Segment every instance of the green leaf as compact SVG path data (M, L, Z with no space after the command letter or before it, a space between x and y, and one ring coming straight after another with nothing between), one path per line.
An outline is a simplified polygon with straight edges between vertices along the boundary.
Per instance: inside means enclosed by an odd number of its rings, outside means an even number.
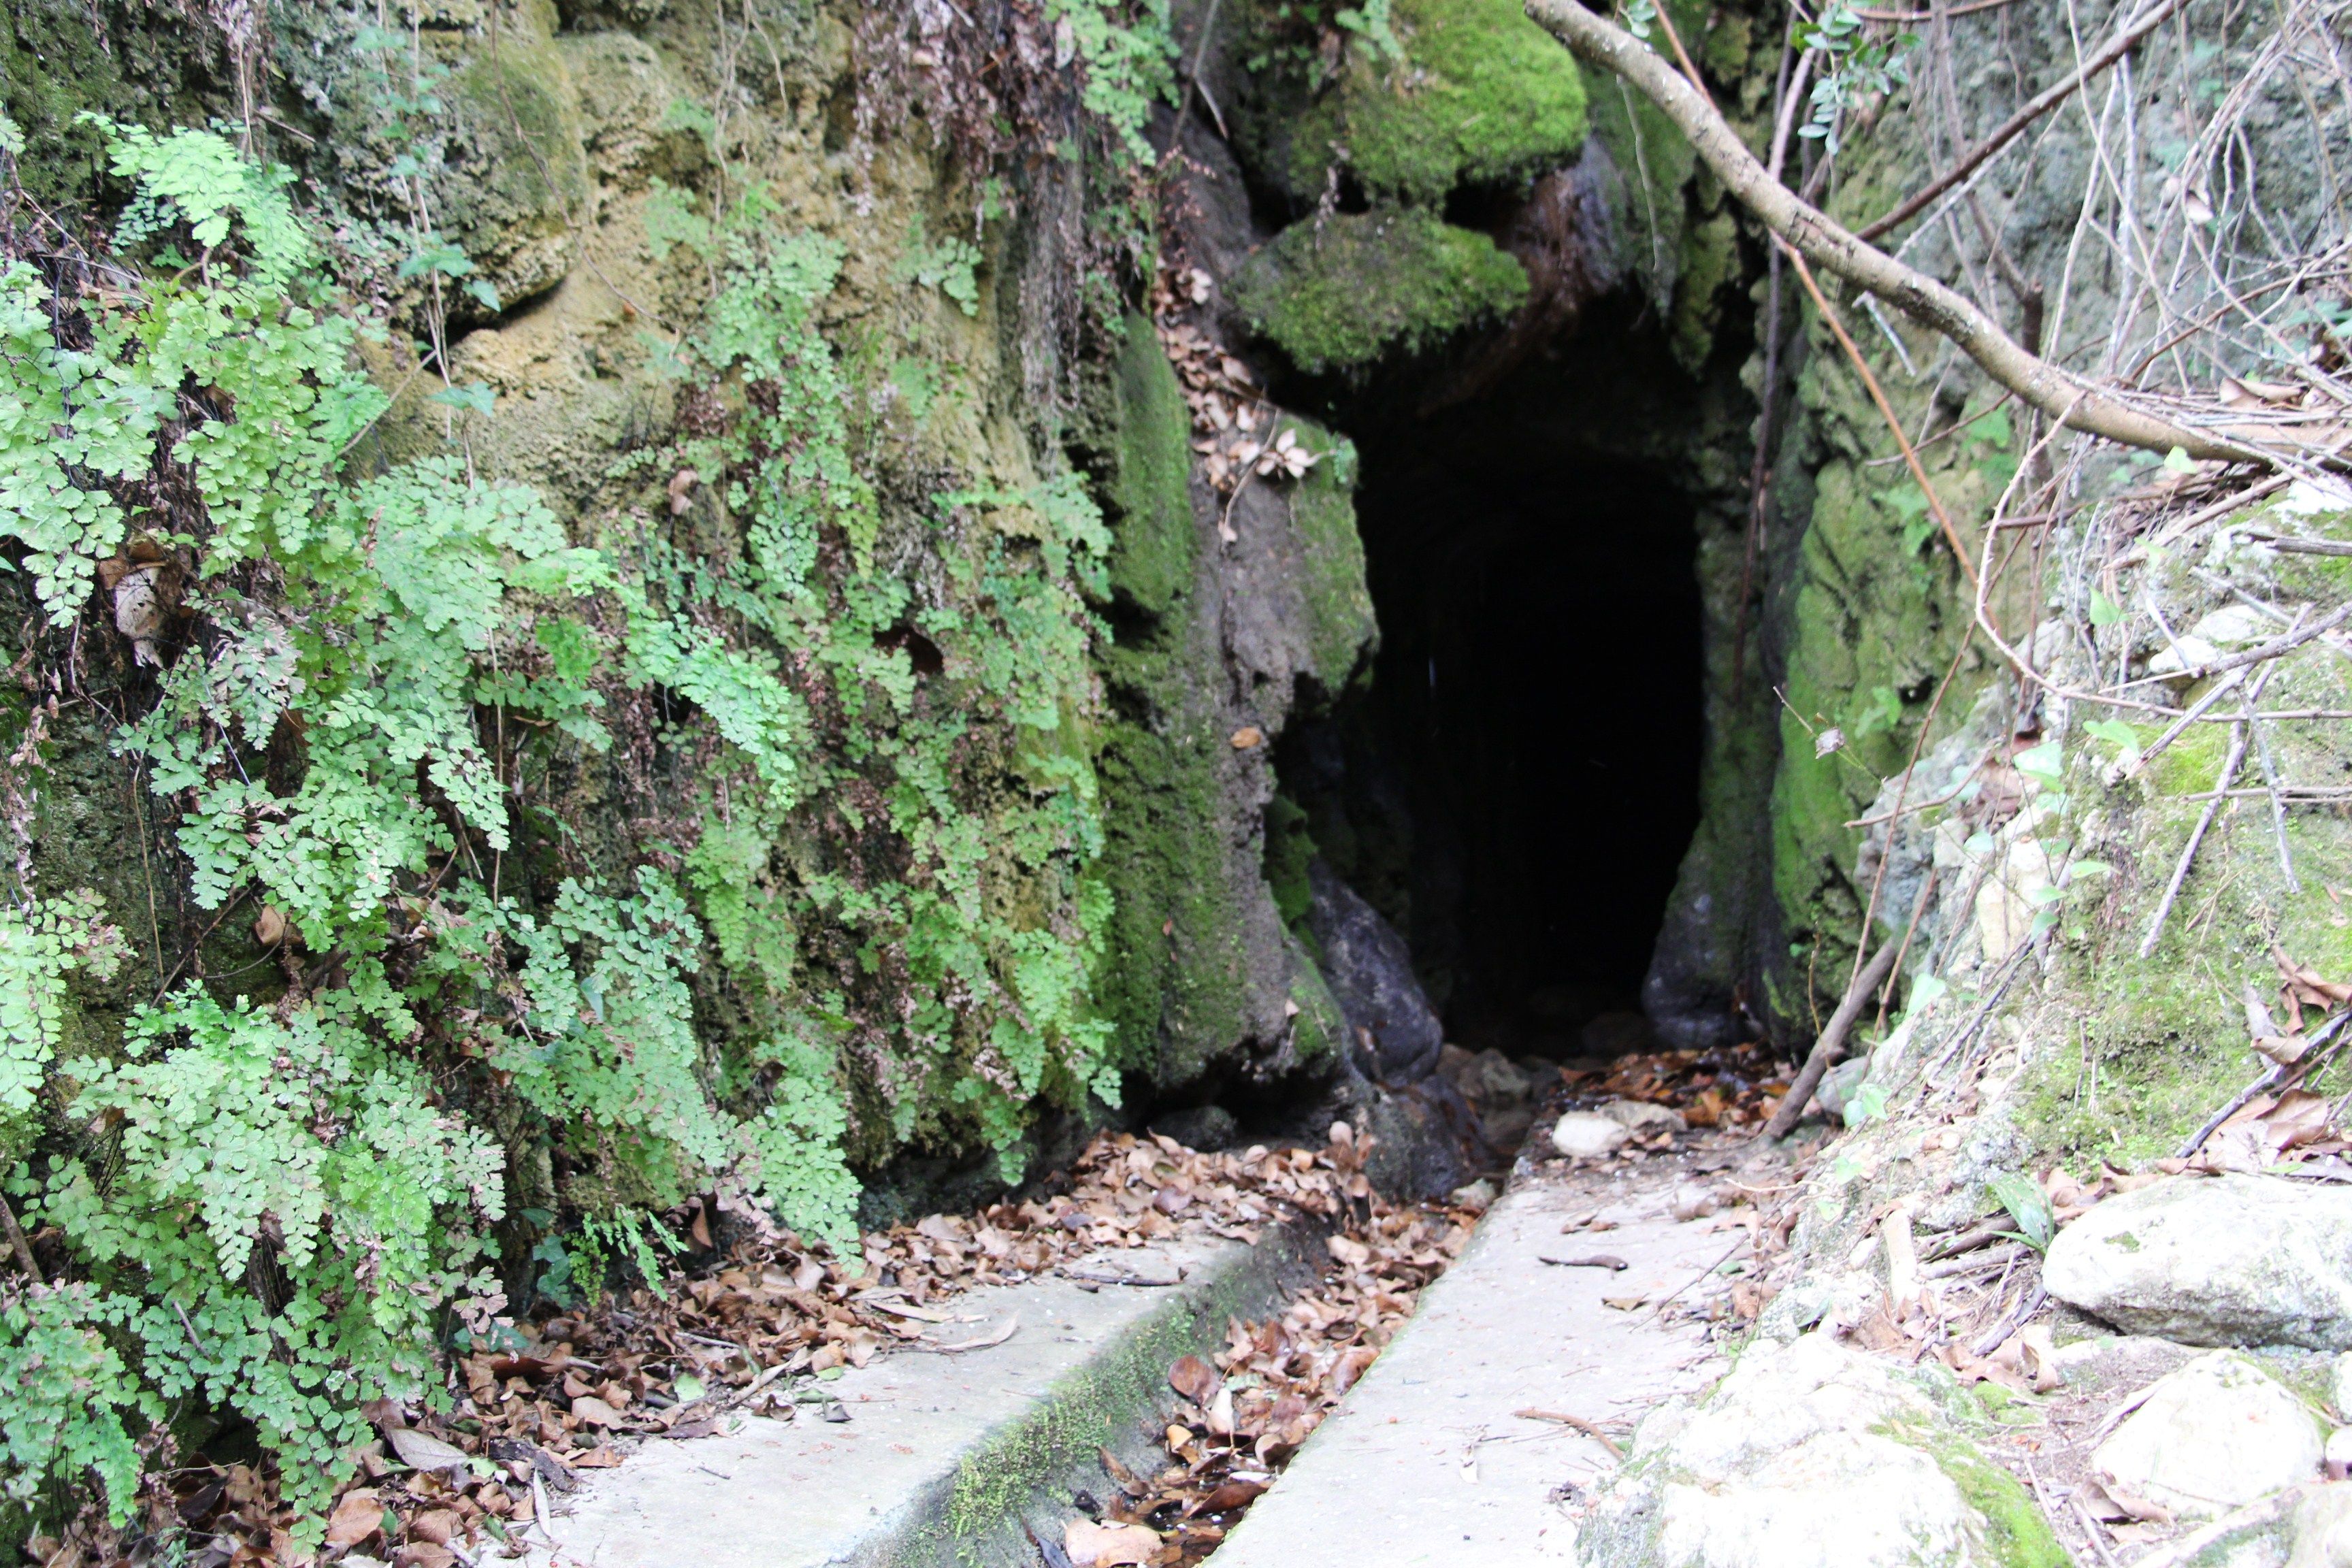
M446 406L487 416L493 412L496 399L494 392L487 384L478 382L461 385L448 385L428 395L428 401Z
M2045 784L2054 785L2063 780L2063 746L2053 739L2020 752L2012 760L2012 765L2020 772Z
M2002 1206L2017 1227L2012 1237L2038 1252L2046 1250L2055 1233L2055 1219L2046 1193L2039 1183L2028 1176L2013 1173L1996 1175L1988 1184L1988 1191Z

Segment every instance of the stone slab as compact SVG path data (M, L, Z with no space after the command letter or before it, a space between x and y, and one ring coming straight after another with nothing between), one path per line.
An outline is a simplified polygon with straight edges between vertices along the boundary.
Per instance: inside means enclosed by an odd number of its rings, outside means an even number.
M548 1522L556 1546L533 1551L530 1568L830 1568L834 1565L1035 1564L1022 1520L1057 1538L1076 1488L1105 1489L1097 1444L1141 1468L1166 1463L1152 1436L1174 1398L1164 1379L1171 1362L1222 1343L1228 1316L1263 1316L1319 1268L1322 1231L1304 1220L1267 1227L1257 1245L1190 1237L1150 1248L1090 1255L1074 1266L1094 1272L1108 1261L1173 1266L1181 1281L1168 1287L1097 1286L1060 1275L972 1291L942 1303L969 1320L937 1331L949 1343L985 1338L1017 1321L1004 1343L956 1355L899 1351L821 1385L851 1416L836 1425L804 1405L793 1421L750 1417L730 1433L688 1441L651 1440L615 1469L591 1473Z
M1609 1187L1538 1175L1517 1184L1491 1210L1461 1260L1428 1290L1419 1310L1213 1559L1215 1568L1400 1568L1428 1563L1485 1567L1572 1563L1574 1531L1558 1500L1591 1489L1615 1468L1604 1447L1570 1427L1515 1416L1526 1407L1575 1415L1620 1430L1671 1394L1695 1392L1720 1373L1693 1325L1664 1322L1647 1306L1630 1311L1604 1305L1603 1297L1658 1302L1725 1259L1741 1238L1704 1220L1677 1224L1667 1212L1671 1184L1648 1175ZM1624 1258L1624 1271L1547 1266L1539 1258L1601 1254ZM1619 1228L1564 1237L1562 1223L1598 1208Z

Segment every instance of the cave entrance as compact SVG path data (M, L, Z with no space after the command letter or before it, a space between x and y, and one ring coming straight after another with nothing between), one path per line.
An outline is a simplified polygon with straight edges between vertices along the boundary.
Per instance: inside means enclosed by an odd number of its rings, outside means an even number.
M1283 772L1326 858L1408 938L1421 978L1455 1044L1556 1060L1644 1048L1640 994L1679 867L1697 825L1705 704L1695 501L1674 470L1694 393L1629 304L1614 321L1589 320L1570 351L1538 357L1480 395L1435 412L1392 413L1373 396L1348 421L1362 456L1357 510L1382 639L1370 687L1296 737Z

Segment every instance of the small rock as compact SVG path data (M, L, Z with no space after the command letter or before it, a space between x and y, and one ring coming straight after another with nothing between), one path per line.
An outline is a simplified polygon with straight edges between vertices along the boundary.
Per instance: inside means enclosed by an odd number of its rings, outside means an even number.
M1561 1115L1550 1133L1553 1148L1561 1155L1575 1158L1591 1158L1609 1153L1628 1142L1633 1133L1618 1120L1601 1114L1571 1111Z
M2315 1475L2324 1452L2318 1424L2302 1401L2242 1352L2221 1349L2200 1357L2156 1384L2142 1405L2093 1455L2093 1464L2108 1489L2158 1504L2182 1518L2211 1519Z
M1527 1073L1500 1050L1491 1047L1481 1051L1472 1059L1474 1076L1461 1086L1475 1100L1515 1101L1528 1099L1533 1091L1533 1083Z
M2102 1202L2060 1232L2044 1260L2043 1281L2052 1297L2121 1328L2200 1345L2293 1344L2317 1350L2352 1350L2352 1188L2293 1183L2277 1177L2232 1174L2214 1178L2172 1177Z
M1643 1101L1620 1099L1611 1100L1597 1108L1597 1113L1619 1123L1638 1136L1651 1136L1661 1131L1684 1131L1687 1125L1682 1115L1669 1108Z
M1923 1563L1961 1568L2066 1561L2021 1483L1979 1457L1948 1415L1958 1393L1939 1365L1901 1368L1811 1333L1790 1344L1753 1343L1715 1391L1694 1405L1669 1404L1641 1424L1629 1465L1601 1496L1577 1535L1572 1560L1591 1568L1894 1568Z
M1454 1189L1449 1195L1450 1203L1483 1215L1491 1206L1497 1195L1491 1183L1483 1178L1469 1184Z
M1839 1062L1829 1069L1820 1081L1815 1093L1816 1103L1830 1115L1843 1120L1853 1097L1870 1074L1870 1059L1865 1056L1852 1058Z
M2329 1434L2323 1447L2323 1468L2327 1480L2337 1481L2352 1479L2352 1426L2337 1428Z
M1685 1223L1715 1214L1720 1204L1719 1196L1713 1188L1699 1183L1685 1183L1676 1188L1670 1198L1670 1209L1675 1220Z
M1867 1317L1883 1294L1877 1277L1864 1270L1849 1270L1835 1274L1808 1273L1774 1297L1758 1319L1758 1330L1761 1337L1786 1344L1817 1325L1832 1330L1855 1323Z

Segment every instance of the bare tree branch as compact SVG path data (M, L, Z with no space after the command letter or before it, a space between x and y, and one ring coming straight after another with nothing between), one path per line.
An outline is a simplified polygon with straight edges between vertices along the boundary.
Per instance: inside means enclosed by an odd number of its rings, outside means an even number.
M1957 291L1870 246L1776 182L1706 100L1664 60L1621 28L1571 0L1525 0L1526 13L1586 62L1617 75L1660 108L1690 140L1702 160L1765 226L1812 262L1883 299L1922 325L1951 340L1995 381L2059 424L2129 446L2162 452L2179 447L2193 458L2272 461L2260 451L2126 405L2105 390L2020 348L1988 315Z
M1859 231L1860 239L1874 239L1912 217L2007 146L2045 113L2066 100L2083 85L2120 60L2136 45L2181 6L2187 0L2162 0L2144 16L2129 24L2069 77L2036 96L1962 156L1955 164L1884 216Z

